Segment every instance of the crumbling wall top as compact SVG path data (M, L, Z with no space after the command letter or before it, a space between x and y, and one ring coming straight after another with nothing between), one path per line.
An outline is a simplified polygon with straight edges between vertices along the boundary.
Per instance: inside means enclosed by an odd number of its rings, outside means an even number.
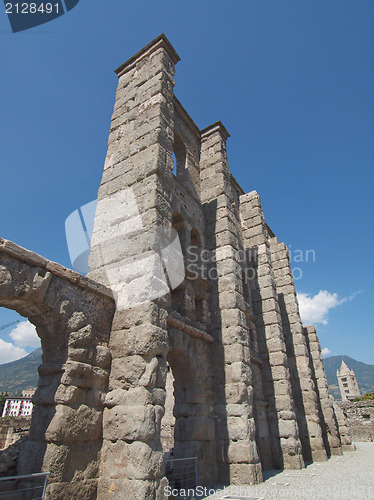
M96 294L101 295L114 300L112 291L102 284L95 281L61 265L45 258L36 253L26 249L6 239L0 238L0 253L6 254L22 262L45 269L54 275L64 279L78 286Z

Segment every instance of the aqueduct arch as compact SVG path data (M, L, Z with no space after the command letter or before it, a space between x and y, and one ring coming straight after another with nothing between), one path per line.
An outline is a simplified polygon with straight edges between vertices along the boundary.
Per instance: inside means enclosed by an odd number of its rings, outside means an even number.
M174 414L175 418L174 441L174 458L197 457L197 472L199 484L208 486L216 475L216 432L212 409L214 398L214 392L213 381L210 370L211 362L209 349L204 340L193 339L186 333L174 327L168 327L169 347L167 360L171 367L174 378Z
M43 470L51 472L50 498L69 498L73 498L78 488L85 495L94 496L96 491L102 435L103 392L106 390L111 359L108 344L110 326L114 310L114 303L111 293L105 287L59 265L51 262L8 241L0 239L0 305L17 311L35 325L42 344L42 364L39 368L39 385L33 400L35 405L29 437L20 454L19 474L29 474Z

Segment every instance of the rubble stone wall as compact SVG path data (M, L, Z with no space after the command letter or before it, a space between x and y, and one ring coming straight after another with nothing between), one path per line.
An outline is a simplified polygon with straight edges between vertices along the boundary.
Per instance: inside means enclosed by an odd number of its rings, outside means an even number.
M31 417L6 417L0 419L0 451L6 448L22 437L27 436L30 428Z
M353 441L374 441L374 401L368 400L367 401L347 402L338 402L337 404L343 412L346 418L350 434Z

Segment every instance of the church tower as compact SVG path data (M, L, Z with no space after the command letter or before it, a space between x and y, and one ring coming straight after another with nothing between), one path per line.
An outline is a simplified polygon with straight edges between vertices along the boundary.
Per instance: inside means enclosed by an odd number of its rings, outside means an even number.
M354 371L349 369L343 359L340 370L341 371L337 370L337 376L340 390L342 399L342 401L348 401L360 396L360 392L357 381L356 376Z

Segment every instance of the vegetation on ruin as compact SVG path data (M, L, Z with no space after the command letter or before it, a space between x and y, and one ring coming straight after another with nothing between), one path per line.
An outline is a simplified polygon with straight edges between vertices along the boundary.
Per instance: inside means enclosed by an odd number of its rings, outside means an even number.
M374 391L372 392L367 393L362 396L358 397L354 399L355 402L360 401L370 400L374 400Z
M0 417L1 417L5 403L6 397L7 397L7 393L1 393L0 396Z

